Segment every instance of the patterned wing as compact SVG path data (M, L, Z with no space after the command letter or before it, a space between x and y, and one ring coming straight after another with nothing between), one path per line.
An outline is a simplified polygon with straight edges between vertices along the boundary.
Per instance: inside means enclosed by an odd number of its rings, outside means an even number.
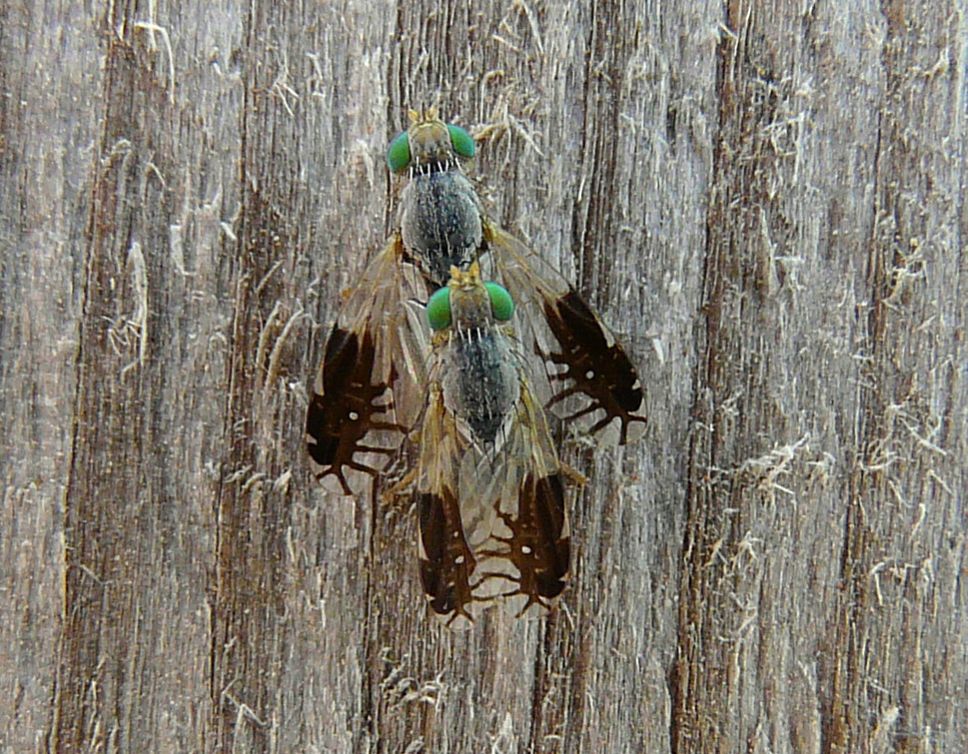
M546 407L551 408L565 421L603 439L624 444L636 440L644 432L643 391L635 367L613 335L576 291L555 271L517 239L485 218L484 235L493 257L492 263L520 309L527 312L528 327L524 341L544 361L548 389L540 391L547 400Z
M477 551L482 594L502 596L514 615L538 614L550 610L566 586L570 563L570 537L565 502L565 479L541 408L532 395L526 379L522 378L521 393L515 421L509 433L507 445L497 458L487 459L508 482L502 495L492 501L496 514L489 538Z
M429 348L422 323L409 302L426 297L422 279L412 267L403 261L403 246L396 234L367 267L360 281L344 305L328 337L306 417L305 439L316 477L335 493L358 494L367 477L375 477L395 454L420 409L426 383L425 364Z
M467 542L458 497L459 482L458 473L462 449L456 422L446 407L442 393L437 384L433 383L419 436L420 450L416 494L419 528L419 560L421 581L431 608L448 626L457 627L469 625L473 620L471 609L474 598L473 576L477 561Z

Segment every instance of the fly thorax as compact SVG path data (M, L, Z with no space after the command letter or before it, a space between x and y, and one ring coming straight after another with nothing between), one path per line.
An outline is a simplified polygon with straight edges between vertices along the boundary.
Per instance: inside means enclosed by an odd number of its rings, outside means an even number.
M401 197L399 221L404 244L418 266L437 286L444 286L449 278L449 271L452 266L464 269L478 256L483 237L479 199L467 178L456 168L422 172L415 170Z
M465 325L453 327L448 352L447 374L444 380L444 399L450 410L468 426L477 441L486 445L501 444L502 428L509 420L519 397L520 389L508 340L492 322L482 327L470 327Z

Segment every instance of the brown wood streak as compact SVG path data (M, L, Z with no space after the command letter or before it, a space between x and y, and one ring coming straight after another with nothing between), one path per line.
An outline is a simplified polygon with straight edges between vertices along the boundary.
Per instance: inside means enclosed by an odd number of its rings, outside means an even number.
M210 658L211 748L216 751L235 751L243 743L251 751L269 751L270 731L268 717L289 632L285 606L286 578L286 537L291 509L286 492L262 481L262 474L272 480L287 464L285 447L259 440L273 435L277 418L273 385L262 386L265 365L256 363L259 338L275 301L286 297L287 273L275 273L277 263L287 262L293 235L287 214L289 180L279 180L272 170L269 145L289 123L280 101L270 98L268 73L257 66L246 66L245 99L241 129L240 185L242 206L236 244L230 351L225 380L224 453L216 497L215 565L209 594L212 623ZM272 21L258 15L287 12L282 8L254 7L248 21L251 32ZM245 54L257 57L272 39L252 38ZM281 407L287 415L295 406L283 400Z
M151 450L144 445L147 432L144 405L152 386L144 377L118 382L126 356L118 356L111 347L106 321L115 322L118 300L128 300L132 293L123 282L121 291L114 292L115 276L127 250L118 244L138 222L137 213L127 202L135 178L136 162L108 157L114 144L136 124L127 98L130 88L142 83L137 56L129 41L111 35L107 50L105 130L96 156L106 158L96 169L91 209L85 234L83 313L76 363L78 372L71 465L65 499L66 579L64 595L65 616L49 745L51 750L69 752L104 746L108 724L127 709L126 668L138 665L143 648L127 644L137 601L138 556L146 551L140 532L147 526L134 505L141 495L138 477L127 472Z
M738 366L755 359L756 343L743 338L750 314L749 300L756 287L756 277L750 273L747 209L758 201L768 204L766 178L773 156L765 146L762 125L774 119L774 102L758 96L746 49L757 19L744 2L730 3L726 24L734 33L722 36L718 51L717 84L719 99L719 130L714 153L714 181L707 218L702 307L696 340L699 357L696 366L688 463L687 512L680 591L677 658L671 681L673 700L671 744L673 753L733 751L739 747L741 731L729 712L735 705L730 656L718 638L734 620L721 595L730 591L731 579L717 555L736 546L743 489L726 472L738 466L737 455L749 449L747 436L756 421L763 423L759 431L767 432L771 416L741 411L735 426L729 421L723 405L738 392L746 405L754 405L768 386L753 374L743 374ZM711 708L723 711L721 715L709 715Z
M869 7L848 3L430 2L396 3L396 24L359 0L342 3L166 4L3 3L0 7L0 640L0 740L5 751L574 752L904 754L965 750L964 493L968 257L965 253L965 20L955 0L889 0ZM271 312L305 312L304 323L329 323L339 293L386 235L384 145L404 124L406 107L434 104L481 138L476 170L495 212L553 266L560 262L639 354L649 405L649 442L614 453L566 450L590 481L573 513L573 573L553 618L534 624L490 609L463 635L429 621L414 557L417 517L412 507L327 496L311 476L302 437L308 381L328 331L295 332L270 371L260 344L274 345ZM783 471L771 500L760 459L803 435L805 449ZM146 327L132 325L140 295L129 264L138 243L147 283Z
M716 462L717 438L694 428L690 434L687 491L687 523L682 554L683 562L678 621L678 652L671 680L673 703L671 746L673 754L704 751L703 706L700 696L704 669L701 660L706 629L703 609L707 588L707 564L713 544L712 524L716 519L715 499L711 492L711 481L707 470ZM696 365L692 414L693 425L715 427L715 406L709 406L703 392L708 387L720 393L725 357L719 353L723 310L727 287L718 230L726 223L723 199L711 205L707 228L703 282L702 326L697 338L700 357ZM734 105L727 75L735 54L728 38L719 45L717 75L720 98L720 128L727 119ZM714 164L722 166L726 159L721 141L716 147Z
M612 183L618 159L618 142L615 136L618 129L620 94L623 71L628 62L627 33L624 26L628 9L624 3L612 1L592 4L587 46L585 76L585 117L582 154L590 180L587 198L572 214L572 232L573 250L581 271L581 292L593 302L606 302L610 300L610 278L607 272L616 234L612 202L616 188ZM623 33L616 33L616 26L623 29Z
M263 715L270 698L270 672L278 645L273 636L285 629L275 624L274 616L283 612L279 602L284 530L286 526L286 509L280 496L262 493L260 485L248 483L266 463L249 438L261 420L257 408L260 365L254 363L257 338L266 315L265 307L277 286L266 285L264 297L256 289L272 262L272 248L266 239L286 235L267 197L251 192L246 198L245 222L240 231L231 359L228 366L224 437L226 456L215 502L217 513L216 566L210 592L213 614L210 691L213 705L213 744L217 750L231 750L238 739L251 740L258 751L268 746Z

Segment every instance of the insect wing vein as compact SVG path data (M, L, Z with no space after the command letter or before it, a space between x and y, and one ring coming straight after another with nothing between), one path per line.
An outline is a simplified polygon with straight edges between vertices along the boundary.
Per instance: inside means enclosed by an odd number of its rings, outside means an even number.
M367 477L376 477L394 455L415 420L426 383L425 355L429 349L423 330L408 307L411 299L425 296L421 277L403 261L400 238L395 235L366 268L360 281L343 306L327 340L306 417L306 443L318 479L335 492L358 494Z
M485 238L494 257L492 262L528 323L522 334L526 349L537 355L545 364L538 392L544 404L561 418L596 436L602 442L624 444L638 439L644 430L643 391L635 367L612 333L582 298L561 276L516 238L488 220L484 225Z
M516 615L539 614L550 609L565 588L570 562L570 540L565 501L565 480L542 409L532 395L526 379L522 376L522 391L516 421L503 456L515 467L510 475L515 482L508 496L496 502L497 518L491 537L478 553L479 567L486 585L490 579L496 583L487 590L507 598L508 609Z
M420 450L416 501L418 510L420 575L423 588L433 611L452 627L468 626L473 619L470 609L473 598L472 579L476 564L476 560L466 540L457 493L457 465L460 455L460 442L455 421L446 408L440 390L432 386L419 437Z

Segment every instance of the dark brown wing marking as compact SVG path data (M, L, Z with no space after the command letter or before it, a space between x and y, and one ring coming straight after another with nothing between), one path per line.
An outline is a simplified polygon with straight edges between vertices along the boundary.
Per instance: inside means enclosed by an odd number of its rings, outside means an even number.
M496 578L515 580L519 588L508 596L518 594L526 596L527 600L518 615L522 615L535 603L545 609L551 608L551 601L558 597L565 588L570 562L570 543L564 499L564 488L561 473L556 473L537 479L532 473L527 476L520 490L517 518L505 513L499 514L511 532L511 537L493 537L507 546L508 551L490 551L481 554L506 559L512 563L519 575L514 579L502 573L495 574Z
M630 425L634 422L646 423L646 419L636 413L642 405L643 393L636 370L622 348L614 342L610 343L598 320L584 301L573 289L555 301L546 300L544 308L547 322L560 347L559 351L539 355L557 365L564 366L564 371L549 376L556 382L573 383L557 391L547 405L549 407L575 394L585 394L591 401L586 407L562 419L567 422L601 409L606 415L589 429L593 435L618 417L621 423L620 444L627 444Z
M396 453L423 404L426 352L430 350L409 300L426 298L422 279L403 260L403 246L398 233L390 237L382 250L368 263L341 308L325 345L307 412L305 439L317 478L345 494L362 492L364 483L370 483Z
M617 436L621 445L636 440L642 433L646 419L642 414L643 392L635 367L613 335L576 291L551 267L519 240L486 218L483 230L497 271L526 323L522 337L545 362L548 384L538 386L538 392L565 422L577 421L593 435L610 426L619 418L620 432L605 432L601 438ZM598 411L604 412L602 417L589 416Z
M476 560L464 537L458 503L451 490L445 488L442 495L425 492L417 495L421 547L420 560L420 571L421 581L431 607L438 615L445 616L448 626L460 616L473 620L466 609L473 599L470 578L476 566Z
M322 389L312 396L306 419L307 448L312 459L325 469L316 476L320 480L329 475L336 476L345 494L353 494L345 475L345 469L352 469L375 477L383 468L357 460L357 454L393 455L395 448L363 445L361 441L370 431L381 430L406 434L407 427L383 419L393 411L392 393L387 382L372 383L376 351L368 330L363 331L362 337L337 325L332 330L326 344L320 378ZM396 378L391 371L391 384Z

